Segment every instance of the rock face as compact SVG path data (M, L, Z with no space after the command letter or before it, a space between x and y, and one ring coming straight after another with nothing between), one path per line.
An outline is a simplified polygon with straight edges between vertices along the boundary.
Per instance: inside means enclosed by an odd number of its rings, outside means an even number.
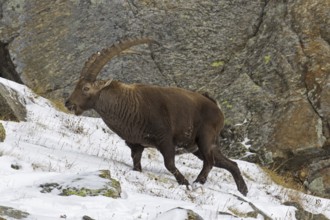
M241 142L248 143L255 156L252 160L263 164L276 163L281 164L280 168L291 170L299 175L302 171L306 174L302 180L310 190L316 193L325 192L330 196L330 181L327 175L330 155L330 12L330 1L320 0L298 0L280 1L270 0L200 1L196 0L180 1L133 0L127 1L81 0L59 1L27 1L5 0L0 2L0 46L3 50L3 54L9 54L11 59L2 59L0 64L6 66L0 69L0 76L17 74L22 81L39 93L49 97L63 98L70 92L86 59L97 50L110 45L118 39L130 36L152 36L162 45L138 46L139 54L116 58L112 60L102 73L100 77L112 77L127 82L138 82L177 86L200 91L207 91L219 101L226 116L226 129L223 133L223 149L236 158L243 157L247 150ZM322 182L323 189L315 190L315 181ZM11 68L11 61L16 69Z

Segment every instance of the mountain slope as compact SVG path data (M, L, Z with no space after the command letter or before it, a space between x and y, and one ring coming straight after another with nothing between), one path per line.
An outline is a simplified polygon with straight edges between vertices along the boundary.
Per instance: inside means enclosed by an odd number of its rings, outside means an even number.
M148 149L144 152L142 160L143 173L132 171L132 163L129 149L119 137L108 129L101 119L75 116L57 111L48 100L38 96L24 86L0 78L0 83L17 91L27 108L27 122L18 122L1 121L6 131L6 140L0 144L0 206L9 207L29 213L27 219L81 219L86 215L94 219L161 219L165 212L176 207L180 207L193 210L205 219L295 219L296 207L284 205L285 202L297 202L307 211L316 214L322 213L330 219L330 200L314 197L281 187L273 183L257 165L241 161L237 161L247 183L249 190L248 196L244 197L237 190L231 174L224 170L213 168L205 185L193 185L192 190L188 190L183 186L179 186L172 175L165 169L160 153L153 149ZM102 196L88 197L70 196L66 197L60 196L55 193L41 193L40 185L54 178L64 179L81 173L98 171L99 170L110 170L111 176L120 182L122 190L121 198L115 199ZM202 166L202 162L190 154L177 156L176 161L178 167L191 183L196 178ZM177 212L169 212L166 218L181 219ZM0 216L4 216L1 210Z

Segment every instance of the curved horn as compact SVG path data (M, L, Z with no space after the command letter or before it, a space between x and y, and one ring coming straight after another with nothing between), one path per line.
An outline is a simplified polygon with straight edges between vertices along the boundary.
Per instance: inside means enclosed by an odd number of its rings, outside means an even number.
M130 39L122 41L116 44L113 44L111 47L103 49L99 52L92 54L86 62L81 72L81 77L87 78L92 81L96 79L97 76L104 66L115 56L119 54L123 51L133 46L146 43L150 43L154 42L154 40L149 38L140 38L136 39Z

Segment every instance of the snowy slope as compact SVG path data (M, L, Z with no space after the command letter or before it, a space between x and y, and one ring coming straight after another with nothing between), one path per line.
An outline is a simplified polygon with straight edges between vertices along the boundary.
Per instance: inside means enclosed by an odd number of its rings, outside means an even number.
M182 219L177 212L172 212L162 216L163 213L173 208L181 207L193 210L205 219L265 219L265 216L271 219L295 219L295 207L283 205L283 202L297 200L308 211L315 214L321 213L330 218L330 200L310 196L281 187L273 183L258 166L247 162L237 161L249 188L248 196L244 197L236 190L236 186L230 174L224 170L213 168L205 185L194 185L192 190L188 190L183 186L179 186L172 175L165 169L160 153L153 149L145 150L142 160L143 173L132 171L132 163L129 149L119 137L110 131L100 119L84 117L79 117L57 111L48 100L37 96L24 86L0 78L0 82L17 91L26 104L28 115L27 122L15 122L1 121L6 130L7 136L4 143L0 143L0 206L7 206L30 213L29 219L64 219L81 219L84 214L95 219L116 219L120 220L147 219ZM93 197L82 197L74 196L64 197L53 194L41 193L39 184L53 178L73 175L88 171L95 171L105 169L110 170L112 177L120 181L123 193L122 198L116 199L101 196ZM186 154L177 156L176 161L178 167L190 182L194 180L200 171L203 163L192 155ZM254 216L247 214L256 210L261 214ZM20 166L18 170L11 168L12 164Z

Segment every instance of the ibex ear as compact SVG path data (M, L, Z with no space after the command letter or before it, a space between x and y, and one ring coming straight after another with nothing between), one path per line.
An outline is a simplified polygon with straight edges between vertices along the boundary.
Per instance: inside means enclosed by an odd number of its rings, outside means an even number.
M92 83L92 87L91 91L88 92L91 94L95 94L111 84L111 83L113 80L111 79L107 81L103 80L99 80Z
M109 79L109 80L105 82L101 89L102 89L110 85L113 80L114 79Z

